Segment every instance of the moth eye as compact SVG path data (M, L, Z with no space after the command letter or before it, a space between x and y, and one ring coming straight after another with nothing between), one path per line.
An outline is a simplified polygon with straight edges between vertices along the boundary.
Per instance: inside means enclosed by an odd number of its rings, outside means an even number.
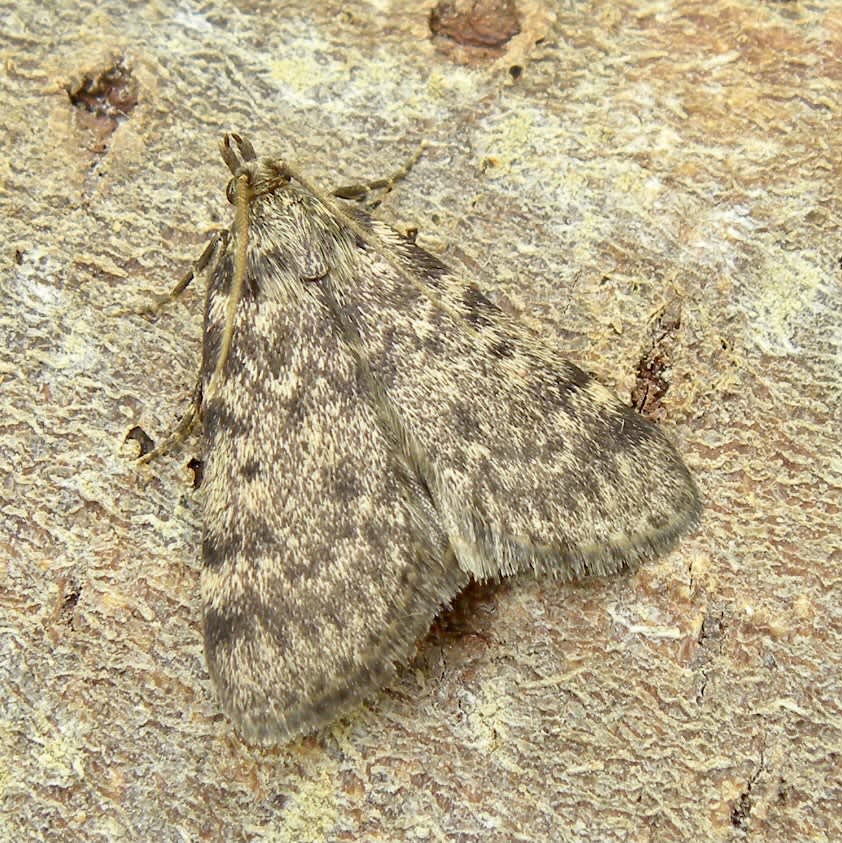
M235 179L232 178L228 183L226 190L226 196L227 200L230 204L235 205L236 203L236 190Z
M263 161L268 177L273 180L276 180L283 183L288 183L292 180L286 164L282 162L272 161Z

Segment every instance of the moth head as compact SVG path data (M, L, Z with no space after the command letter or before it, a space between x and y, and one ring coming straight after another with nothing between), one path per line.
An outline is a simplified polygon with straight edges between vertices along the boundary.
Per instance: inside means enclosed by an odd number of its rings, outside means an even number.
M237 189L236 185L239 178L246 176L249 190L252 198L271 193L289 183L292 179L282 163L271 159L260 159L259 161L251 162L240 167L228 184L226 190L226 196L229 203L236 204Z
M283 161L267 158L259 158L249 140L235 133L226 133L220 144L221 155L233 176L227 187L226 194L229 203L236 204L237 189L236 182L245 175L252 196L257 196L271 192L288 183L292 177Z

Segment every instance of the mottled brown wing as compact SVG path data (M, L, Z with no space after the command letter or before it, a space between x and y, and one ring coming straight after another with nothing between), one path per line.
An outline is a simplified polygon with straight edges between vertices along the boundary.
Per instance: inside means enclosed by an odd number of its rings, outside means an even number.
M354 249L357 264L346 258L336 262L332 277L349 324L355 324L361 347L416 450L442 526L463 569L481 579L526 569L545 570L563 577L610 573L667 550L698 518L700 507L696 486L676 450L659 429L626 406L600 384L509 318L475 286L454 275L439 261L386 226L359 218L373 239L361 244L358 230L342 242L344 250Z
M447 603L466 579L447 550L447 540L430 515L432 505L419 479L385 432L366 382L323 301L319 282L302 278L302 249L312 258L319 234L299 212L271 192L250 203L248 271L234 326L233 343L218 390L202 406L205 440L203 573L201 583L207 663L225 711L245 738L257 742L275 742L317 729L385 682L397 662L405 661L443 603ZM236 229L228 249L211 276L207 300L203 372L205 395L217 360L237 244Z

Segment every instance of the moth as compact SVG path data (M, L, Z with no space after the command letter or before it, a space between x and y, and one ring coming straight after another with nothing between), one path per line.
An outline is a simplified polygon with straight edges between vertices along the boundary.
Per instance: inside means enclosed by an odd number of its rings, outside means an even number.
M224 710L246 741L273 744L319 729L384 684L411 652L436 615L471 579L488 580L525 571L566 578L615 573L667 551L700 517L698 489L678 453L661 431L495 305L480 289L404 236L359 208L320 191L285 161L258 157L248 139L228 133L220 147L232 176L226 195L235 208L234 224L211 243L195 269L208 269L200 384L180 432L201 416L204 435L204 525L201 593L206 660Z

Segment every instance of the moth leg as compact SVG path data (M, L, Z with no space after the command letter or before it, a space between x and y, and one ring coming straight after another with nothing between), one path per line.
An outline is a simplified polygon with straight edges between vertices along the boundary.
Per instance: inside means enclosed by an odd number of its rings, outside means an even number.
M121 311L123 315L131 314L149 316L156 316L164 307L177 300L197 276L210 266L214 261L221 247L221 253L225 251L230 233L226 230L216 231L206 246L201 255L192 265L188 271L178 282L169 293L151 295L152 301L142 306Z
M193 391L187 410L175 427L171 429L158 446L136 459L138 464L147 464L156 458L166 453L174 447L182 443L187 437L201 414L202 402L202 381L200 376Z
M398 182L407 176L420 158L427 146L426 142L422 142L408 160L396 171L389 177L372 180L368 182L352 184L339 187L331 191L331 195L337 198L365 202L367 209L371 210L377 206L394 187ZM375 192L381 192L377 199L369 200L369 196Z
M155 314L169 303L175 301L198 275L215 263L226 250L230 236L226 229L215 233L205 248L198 260L194 262L191 268L168 294L157 297L155 302L139 310L140 313ZM201 413L202 401L202 380L200 372L187 410L176 426L168 433L157 447L142 455L137 460L138 464L147 464L170 450L185 440Z

